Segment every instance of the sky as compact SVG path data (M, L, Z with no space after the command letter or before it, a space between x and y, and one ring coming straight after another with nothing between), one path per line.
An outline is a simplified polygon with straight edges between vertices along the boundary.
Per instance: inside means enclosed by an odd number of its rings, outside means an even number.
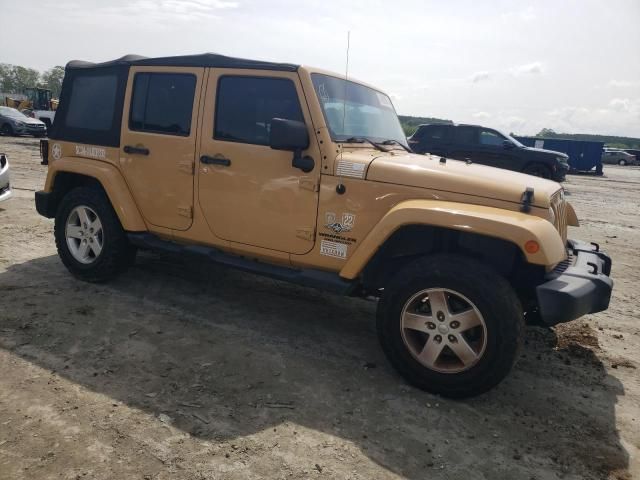
M346 67L347 32L350 32L349 75L373 85L390 94L398 114L444 118L461 123L476 123L525 135L535 134L544 127L567 133L592 133L640 137L640 0L555 0L551 1L455 0L324 0L320 1L248 0L41 0L36 2L0 0L1 27L0 62L28 66L42 70L74 60L105 61L131 53L149 56L161 56L209 52L258 59L311 65L343 73Z

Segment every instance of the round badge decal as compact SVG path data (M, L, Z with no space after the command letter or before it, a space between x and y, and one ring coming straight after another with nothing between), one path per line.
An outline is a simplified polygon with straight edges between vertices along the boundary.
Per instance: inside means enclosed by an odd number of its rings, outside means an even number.
M60 159L62 154L61 149L61 145L57 143L54 143L52 147L52 157L57 160Z

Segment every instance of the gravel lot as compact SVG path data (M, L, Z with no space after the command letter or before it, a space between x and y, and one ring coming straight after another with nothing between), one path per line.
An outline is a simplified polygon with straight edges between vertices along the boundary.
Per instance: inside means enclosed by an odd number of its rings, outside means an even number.
M324 294L189 259L151 253L140 254L136 267L113 283L95 286L74 280L58 260L52 236L53 222L36 215L32 192L43 187L46 169L39 165L38 142L31 138L0 138L0 148L11 161L14 198L0 205L0 479L245 479L249 478L456 479L640 479L640 258L640 167L605 166L605 177L570 176L566 185L583 224L572 236L601 243L613 257L614 295L609 311L551 330L529 327L523 357L507 380L489 394L466 401L450 401L410 388L389 367L377 343L374 326L375 303Z

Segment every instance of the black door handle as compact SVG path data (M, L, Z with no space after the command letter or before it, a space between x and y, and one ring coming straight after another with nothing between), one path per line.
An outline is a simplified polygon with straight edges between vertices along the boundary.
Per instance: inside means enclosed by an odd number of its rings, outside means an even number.
M126 145L123 149L125 153L132 154L149 155L149 149L142 147L137 147Z
M204 155L200 157L200 162L204 164L211 164L225 166L231 166L231 160L219 154L213 157Z

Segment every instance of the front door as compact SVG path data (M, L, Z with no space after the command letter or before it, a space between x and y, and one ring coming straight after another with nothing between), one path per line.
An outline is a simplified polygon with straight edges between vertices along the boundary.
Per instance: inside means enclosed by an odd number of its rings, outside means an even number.
M159 67L132 67L130 71L123 112L120 160L121 167L134 198L146 221L155 226L178 230L186 230L191 226L193 213L193 184L199 102L205 68Z
M303 254L313 249L318 200L318 190L321 162L319 148L309 114L303 106L307 104L296 72L210 69L207 82L204 113L202 125L198 180L198 200L210 229L217 237L234 242L288 253ZM306 173L292 166L293 152L270 149L269 143L270 125L273 118L281 118L305 122L309 133L310 147L301 154L314 158L316 168Z

